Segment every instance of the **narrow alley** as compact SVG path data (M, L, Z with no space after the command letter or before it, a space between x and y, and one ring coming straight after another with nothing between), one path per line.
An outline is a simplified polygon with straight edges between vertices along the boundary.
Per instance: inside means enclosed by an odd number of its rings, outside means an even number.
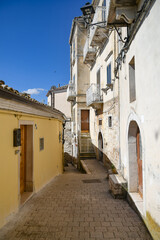
M10 219L9 223L4 226L0 231L0 239L3 240L83 240L99 240L104 239L125 240L148 240L152 239L149 234L144 224L137 214L134 212L125 200L113 199L108 190L108 183L106 179L106 171L102 165L96 160L86 160L85 162L91 173L90 175L80 173L71 166L67 167L65 173L57 177L39 192L32 197L28 202L20 208L19 212Z

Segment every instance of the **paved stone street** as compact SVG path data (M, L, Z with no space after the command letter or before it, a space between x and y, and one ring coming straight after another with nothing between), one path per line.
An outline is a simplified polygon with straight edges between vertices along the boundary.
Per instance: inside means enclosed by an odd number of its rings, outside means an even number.
M92 174L90 175L80 173L72 167L68 167L64 174L56 178L42 190L37 194L36 194L27 202L7 225L0 230L0 239L3 240L89 240L87 239L95 240L108 239L120 240L124 239L129 240L150 240L151 238L146 229L143 222L131 208L126 201L112 198L108 191L108 183L106 179L106 173L104 167L95 160L87 160L86 163ZM91 181L97 178L97 183Z

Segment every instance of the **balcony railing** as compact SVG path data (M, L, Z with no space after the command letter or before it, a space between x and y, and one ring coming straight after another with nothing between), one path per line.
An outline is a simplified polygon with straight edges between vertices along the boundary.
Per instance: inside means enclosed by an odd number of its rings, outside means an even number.
M105 27L106 25L107 24L103 22L106 21L106 7L104 6L98 6L96 9L95 14L93 19L92 24L99 23L100 23L101 28L102 26ZM95 25L94 25L90 27L90 43L92 44L93 39L96 34L98 27L99 29L98 25L99 24ZM101 29L102 31L102 28Z
M94 108L100 108L98 107L100 103L101 105L102 103L102 96L100 86L99 84L91 84L91 85L88 89L86 95L86 100L87 106L92 106Z
M89 63L89 64L94 62L95 61L96 51L97 51L95 47L91 47L89 44L89 38L87 38L83 51L83 59L84 63Z
M75 85L76 84L71 81L69 81L69 84L67 90L67 100L69 101L73 101L76 96Z

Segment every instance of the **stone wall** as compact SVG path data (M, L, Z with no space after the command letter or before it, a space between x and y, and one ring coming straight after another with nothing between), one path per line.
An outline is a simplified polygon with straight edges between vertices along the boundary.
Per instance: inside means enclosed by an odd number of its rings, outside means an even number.
M65 126L64 135L65 142L64 145L64 161L67 162L71 162L72 160L72 141L71 126L71 121L69 118L66 122Z

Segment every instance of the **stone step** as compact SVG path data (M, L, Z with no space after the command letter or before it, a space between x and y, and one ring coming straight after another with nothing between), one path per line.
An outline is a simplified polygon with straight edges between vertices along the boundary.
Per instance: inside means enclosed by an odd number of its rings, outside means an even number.
M96 157L95 153L80 153L80 158L81 160L88 159L96 159Z
M94 153L94 149L91 141L91 138L87 137L83 137L85 138L81 138L80 147L80 152L83 153Z

